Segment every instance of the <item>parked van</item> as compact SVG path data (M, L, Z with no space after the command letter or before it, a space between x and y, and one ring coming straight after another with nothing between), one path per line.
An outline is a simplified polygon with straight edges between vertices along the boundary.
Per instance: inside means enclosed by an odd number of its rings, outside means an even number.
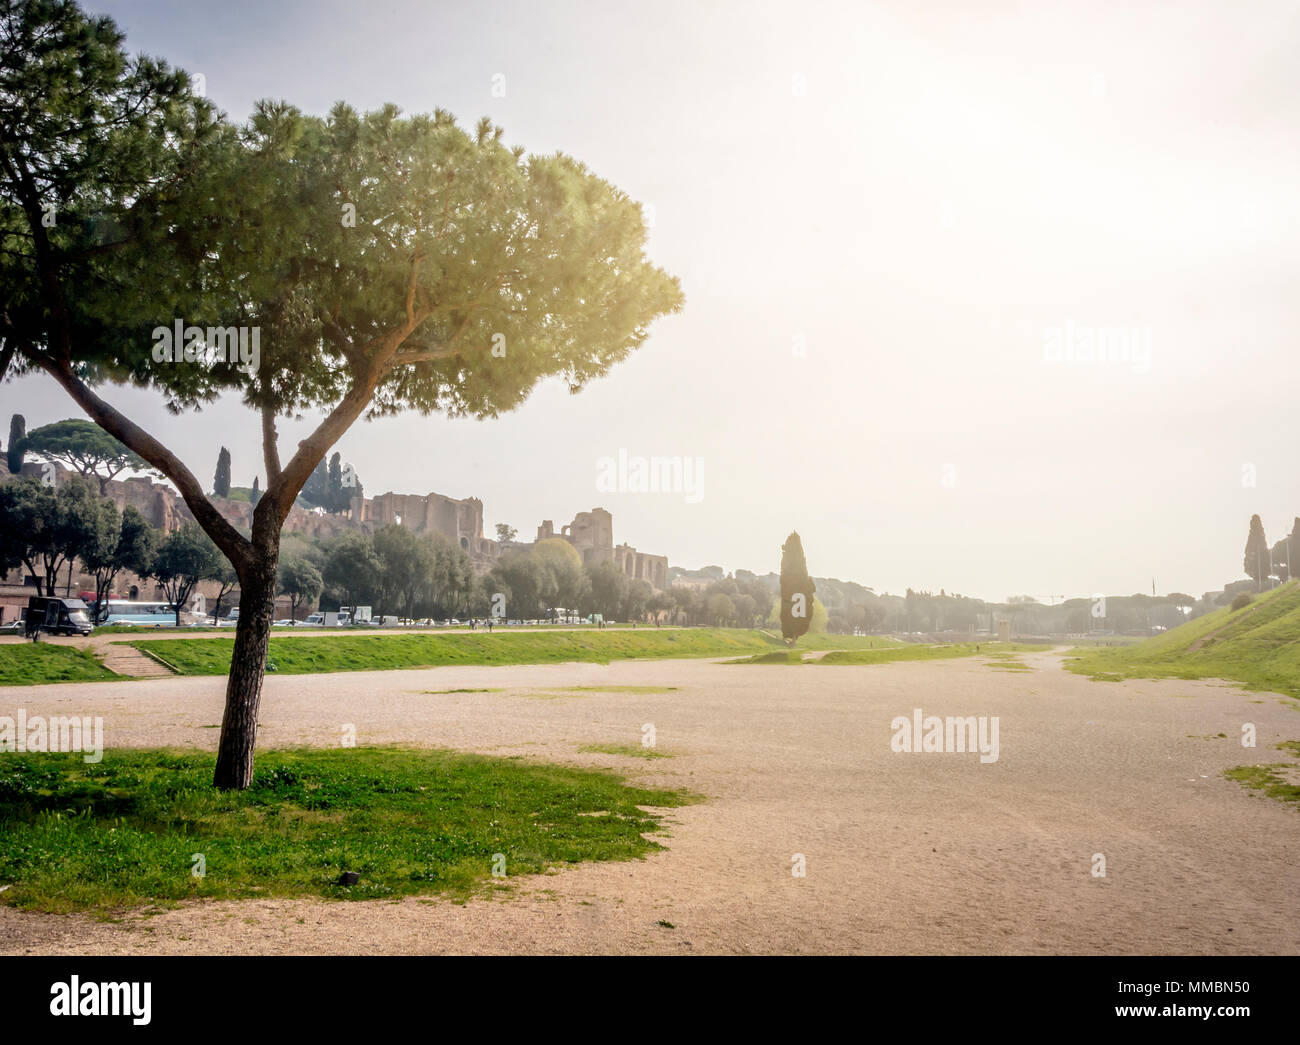
M79 598L58 598L31 596L25 614L25 632L28 638L34 638L41 631L57 635L89 635L93 630L87 604Z

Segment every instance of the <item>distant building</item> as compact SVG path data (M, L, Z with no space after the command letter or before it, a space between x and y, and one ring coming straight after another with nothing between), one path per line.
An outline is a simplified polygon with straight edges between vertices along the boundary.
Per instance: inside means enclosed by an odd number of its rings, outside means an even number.
M558 537L567 541L580 553L584 565L594 565L611 560L624 573L631 578L644 580L657 590L666 590L669 585L669 566L667 557L639 552L627 544L614 545L612 515L603 508L594 508L590 511L578 513L572 522L555 533L553 520L544 520L537 530L537 541Z

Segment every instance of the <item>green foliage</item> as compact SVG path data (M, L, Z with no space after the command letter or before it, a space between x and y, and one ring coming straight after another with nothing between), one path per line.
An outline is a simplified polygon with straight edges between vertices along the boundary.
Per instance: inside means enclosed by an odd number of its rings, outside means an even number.
M22 563L30 573L45 576L45 595L54 595L58 572L71 560L87 549L96 549L105 538L106 519L97 493L81 478L69 480L56 492L32 477L25 477L0 487L0 559L9 567Z
M1244 554L1244 570L1255 582L1257 592L1265 589L1271 568L1271 555L1260 516L1252 515L1249 532Z
M123 470L145 470L148 466L144 460L98 426L87 420L69 419L39 427L28 434L22 444L25 450L45 459L62 463L87 478L97 480L101 494L106 490L106 484Z
M600 614L607 620L620 619L620 613L626 604L630 588L630 581L626 574L612 561L604 561L589 567L587 571L589 590L587 605L591 613Z
M168 289L182 283L186 294L197 299L207 288L184 279L185 267L176 267L178 251L149 253L147 222L163 217L164 200L174 194L187 163L218 128L213 107L189 91L187 77L152 59L126 57L120 32L109 18L89 15L68 0L8 5L0 32L0 138L24 146L10 153L0 177L0 232L4 237L0 282L6 302L6 341L18 348L12 365L20 371L39 366L40 350L53 350L51 324L59 324L72 339L92 380L119 376L149 360L149 340L130 347L136 331L127 329L147 298L174 298Z
M493 567L488 580L488 588L505 596L505 611L507 619L516 618L534 619L544 615L548 606L556 605L558 588L555 575L545 558L530 551L512 550L503 555Z
M231 456L227 447L221 446L219 453L214 479L213 491L215 496L227 499L230 495L231 473Z
M781 577L780 581L781 607L780 614L782 633L786 641L792 644L809 631L814 608L814 594L816 587L808 572L800 537L796 532L792 532L782 548Z
M652 835L661 828L661 815L643 809L681 806L696 799L679 790L633 788L613 773L434 750L355 748L345 750L305 749L266 752L250 789L216 793L209 786L214 763L210 754L164 750L116 750L100 764L88 765L76 754L0 754L0 880L9 886L0 901L15 907L50 911L109 910L189 899L300 896L359 899L440 893L464 896L491 885L494 857L504 853L507 878L583 861L634 859L661 848ZM361 875L355 887L336 884L344 869ZM204 876L191 875L195 852L204 854Z
M297 620L299 604L306 604L309 608L320 596L325 586L321 574L311 562L303 558L283 558L278 565L277 591L282 594L289 595L291 603L291 616Z
M306 481L298 498L306 505L312 507L319 507L329 511L333 510L332 505L333 501L330 489L329 469L323 457Z
M732 623L736 615L736 609L734 604L728 596L719 592L709 596L706 604L710 621L714 626L725 626Z
M376 591L374 606L376 612L412 615L421 592L428 583L434 565L435 553L432 543L400 525L390 525L377 530L370 540L378 562Z
M160 583L169 602L175 608L176 624L180 625L180 613L197 583L202 580L219 579L227 570L228 564L211 539L195 524L186 524L165 537L159 545L153 561L151 573Z
M347 531L334 540L329 547L325 567L322 573L324 583L341 594L343 603L352 606L373 599L379 585L382 565L369 536L356 531Z
M78 548L78 554L86 570L96 576L96 604L101 603L106 596L108 587L118 571L115 562L118 544L121 536L121 518L113 501L105 499L99 502L97 511L86 535L87 540Z
M7 451L7 465L10 472L14 475L18 475L21 471L24 461L25 419L22 414L14 414L11 418ZM0 374L1 379L4 374Z

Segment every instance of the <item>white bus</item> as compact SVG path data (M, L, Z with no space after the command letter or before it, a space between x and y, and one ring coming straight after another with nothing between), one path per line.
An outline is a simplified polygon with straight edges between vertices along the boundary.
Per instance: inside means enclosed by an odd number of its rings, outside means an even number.
M100 626L107 626L118 624L163 627L174 626L176 619L175 611L168 602L129 600L108 600L100 613Z

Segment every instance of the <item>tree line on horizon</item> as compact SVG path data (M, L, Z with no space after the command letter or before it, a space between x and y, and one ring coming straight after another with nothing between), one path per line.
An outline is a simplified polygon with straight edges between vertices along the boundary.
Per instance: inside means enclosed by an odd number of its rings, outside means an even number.
M509 548L488 577L476 577L464 552L451 541L411 542L407 532L396 526L391 533L357 534L335 547L323 540L277 569L277 593L309 606L322 596L330 606L375 603L380 612L409 617L488 616L494 594L508 600L511 618L537 619L565 613L697 625L790 627L777 613L782 575L759 576L743 569L727 575L719 566L690 571L674 567L670 576L711 580L707 587L674 587L662 593L608 563L585 566L567 541ZM1100 619L1090 599L1074 599L1049 607L1025 595L999 602L907 589L905 596L880 595L858 583L818 577L821 598L810 595L810 630L842 634L967 632L992 627L995 616L1010 618L1019 633L1082 633L1096 629L1133 631L1172 626L1230 600L1245 583L1229 584L1213 604L1182 594L1110 596ZM22 414L11 417L7 462L13 472L21 470L25 453L66 466L104 492L107 482L125 470L148 469L146 464L121 443L87 420L64 419L26 433ZM26 497L28 520L63 514L64 521L40 523L43 534L65 534L62 553L52 550L61 538L46 537L46 551L30 552L24 561L31 572L37 559L46 564L81 558L88 572L104 578L113 558L102 550L102 525L80 525L80 498L70 493L65 501ZM221 580L217 611L234 581L210 549L195 545L174 564L171 550L160 560L166 581L143 569L139 556L127 555L124 569L158 581L160 589L188 596L200 580ZM1243 563L1254 592L1290 579L1291 548L1300 536L1300 517L1295 520L1291 534L1269 547L1259 515L1252 518ZM320 462L298 498L303 507L339 512L348 509L353 488L343 486L344 462L338 452ZM229 450L221 447L214 477L214 496L258 500L257 488L231 488ZM513 544L516 530L500 523L497 539ZM152 544L162 548L166 535L155 534ZM188 570L190 584L178 579Z

